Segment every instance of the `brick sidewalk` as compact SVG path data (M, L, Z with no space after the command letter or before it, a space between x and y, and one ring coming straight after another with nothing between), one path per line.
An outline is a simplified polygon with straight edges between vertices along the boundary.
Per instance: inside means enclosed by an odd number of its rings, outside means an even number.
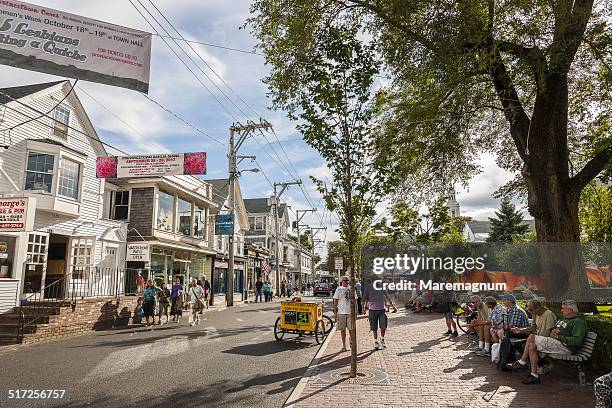
M569 408L594 406L592 386L579 387L576 368L556 364L551 373L541 376L542 385L522 385L521 380L528 374L524 372L498 372L488 358L476 356L468 350L473 344L475 337L465 335L453 338L442 335L446 327L440 315L435 313L417 315L400 310L397 314L389 314L389 331L386 336L387 349L374 352L372 339L369 331L367 318L358 319L358 369L379 369L388 375L388 381L372 385L356 384L341 378L336 380L324 381L331 370L344 367L348 373L350 353L337 353L341 346L340 332L336 332L292 408L330 407L441 407L506 407L519 408L526 407Z

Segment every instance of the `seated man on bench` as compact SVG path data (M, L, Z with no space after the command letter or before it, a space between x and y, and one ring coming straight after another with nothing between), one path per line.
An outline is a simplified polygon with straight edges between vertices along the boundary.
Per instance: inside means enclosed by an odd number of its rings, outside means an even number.
M533 318L532 324L530 326L522 328L513 327L510 329L514 334L524 333L528 334L533 333L540 336L549 337L553 328L555 328L557 319L553 312L543 306L540 301L533 299L528 301L527 307Z
M541 336L532 333L527 340L522 358L511 365L511 369L520 369L527 368L527 362L529 362L531 367L531 374L527 378L523 380L523 384L539 384L540 380L537 371L539 357L538 353L553 354L571 354L579 349L583 342L587 332L585 320L578 316L578 304L573 300L567 300L562 303L562 310L563 318L558 320L555 328L550 333L550 337Z

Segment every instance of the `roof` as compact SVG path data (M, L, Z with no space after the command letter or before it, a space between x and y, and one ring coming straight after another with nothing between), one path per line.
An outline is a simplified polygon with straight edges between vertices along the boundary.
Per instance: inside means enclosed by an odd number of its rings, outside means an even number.
M229 191L229 179L225 178L226 179L218 179L204 180L208 183L212 185L213 189L213 202L219 205L222 205L228 195Z
M244 199L244 203L247 211L247 213L267 213L271 211L271 207L268 203L268 198L263 198ZM279 216L282 217L285 210L286 204L282 203L279 206Z
M34 84L22 86L3 88L0 89L1 94L0 95L0 103L4 104L10 102L14 99L19 99L30 95L64 82L66 80L57 81L44 83Z
M491 233L491 225L490 221L467 221L467 224L472 232L472 233L477 234L487 234ZM531 220L524 220L520 223L523 225L528 225L530 230L533 231L535 228L534 220L530 219Z

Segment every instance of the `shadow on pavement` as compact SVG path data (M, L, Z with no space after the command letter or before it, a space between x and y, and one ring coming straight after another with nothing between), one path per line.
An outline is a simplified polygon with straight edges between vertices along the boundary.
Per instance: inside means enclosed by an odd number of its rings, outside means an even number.
M296 386L298 382L307 369L309 367L306 366L290 370L284 372L266 375L258 375L248 380L243 382L240 386L225 390L224 393L228 394L240 392L252 387L264 385L274 384L280 381L284 381L279 384L277 388L267 391L266 394L278 394L289 390Z
M318 347L315 342L300 341L296 339L295 340L291 339L291 340L278 341L274 340L255 344L249 344L237 346L227 350L223 350L222 353L250 356L264 356L274 354L281 352L299 350L309 348L316 346Z

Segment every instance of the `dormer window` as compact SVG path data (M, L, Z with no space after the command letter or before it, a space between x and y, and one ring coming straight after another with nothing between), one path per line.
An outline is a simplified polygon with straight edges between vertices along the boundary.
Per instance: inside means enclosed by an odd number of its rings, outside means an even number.
M53 135L64 140L67 140L67 136L70 117L70 110L63 106L59 105L53 110L53 118L55 119L53 125Z

